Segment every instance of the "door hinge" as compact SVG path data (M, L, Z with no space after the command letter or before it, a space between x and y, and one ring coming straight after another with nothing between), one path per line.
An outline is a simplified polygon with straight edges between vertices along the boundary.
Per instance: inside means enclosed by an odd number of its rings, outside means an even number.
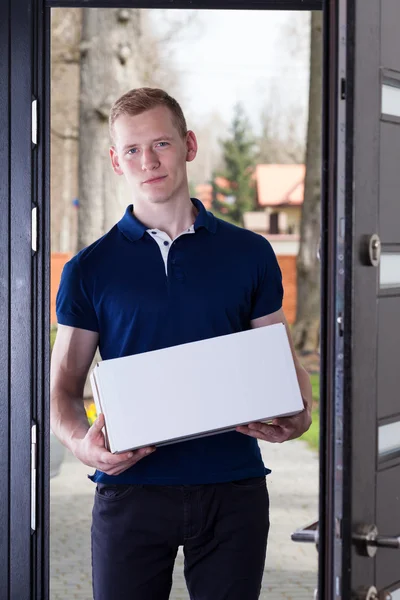
M36 532L36 500L37 478L37 426L35 422L31 428L31 530Z
M340 312L337 318L338 333L339 337L343 337L344 329L343 314L341 313Z
M345 100L346 98L346 80L345 78L341 78L340 91L340 96L341 100Z
M37 115L37 99L32 100L32 143L34 147L37 145L37 132L38 128Z
M37 207L33 207L35 208L32 208L31 219L31 240L32 250L35 254L37 250L37 238L38 234L37 229Z

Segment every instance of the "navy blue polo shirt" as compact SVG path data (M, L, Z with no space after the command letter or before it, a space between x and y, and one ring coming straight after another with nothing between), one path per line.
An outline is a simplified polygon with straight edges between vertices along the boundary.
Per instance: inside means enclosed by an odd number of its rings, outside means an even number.
M259 235L216 218L196 199L191 200L199 212L192 229L169 243L166 233L148 229L132 215L132 206L128 207L123 217L108 233L73 257L64 267L57 297L57 314L58 324L99 332L99 349L102 359L111 359L247 330L252 320L274 312L281 308L283 294L281 272L270 243ZM264 467L257 440L237 432L229 432L161 447L120 475L112 476L97 471L92 478L95 482L166 484L198 484L222 482L263 475L269 470ZM149 394L138 401L150 402L152 394L162 395L162 384L156 381L148 381ZM230 365L220 356L220 368L229 371ZM207 378L207 371L197 373L199 378ZM132 396L135 396L135 381L132 379ZM191 392L187 389L187 403L191 402Z

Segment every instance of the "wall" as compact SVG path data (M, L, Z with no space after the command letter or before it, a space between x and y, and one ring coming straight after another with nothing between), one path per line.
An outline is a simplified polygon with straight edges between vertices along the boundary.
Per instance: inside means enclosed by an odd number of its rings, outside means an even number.
M264 236L270 243L274 251L277 256L297 256L299 251L299 246L300 240L299 235L287 234L268 234Z
M297 300L297 283L296 262L300 241L298 235L272 234L262 235L269 241L277 257L282 273L283 278L284 294L283 308L287 319L290 324L295 323Z
M301 212L301 206L281 206L283 207L278 207L271 209L270 213L285 213L286 217L286 224L287 228L292 227L292 234L299 234L300 230ZM281 232L286 234L287 231Z
M57 323L55 306L56 300L56 296L60 281L62 270L66 262L72 257L72 253L51 253L51 282L50 286L51 306L51 326Z
M297 292L297 288L296 283L297 279L296 268L296 256L289 256L285 255L283 256L277 255L278 262L282 272L284 292L283 307L284 312L289 324L293 324L295 322L296 314Z

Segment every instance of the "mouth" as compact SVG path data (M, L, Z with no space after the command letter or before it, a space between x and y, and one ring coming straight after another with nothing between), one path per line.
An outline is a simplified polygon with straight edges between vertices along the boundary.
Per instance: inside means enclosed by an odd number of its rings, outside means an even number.
M160 182L166 178L168 176L164 175L166 176L155 177L157 178L152 178L143 182L143 186L145 184L154 184Z

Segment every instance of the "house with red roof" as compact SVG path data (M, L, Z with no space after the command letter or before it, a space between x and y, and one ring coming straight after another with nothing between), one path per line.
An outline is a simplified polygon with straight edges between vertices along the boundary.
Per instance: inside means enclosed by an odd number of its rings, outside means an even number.
M282 272L285 292L283 306L289 323L294 323L296 316L297 290L296 262L299 246L301 213L304 196L305 165L289 164L258 164L254 175L256 183L257 201L259 210L246 213L243 218L245 227L266 237L271 244L277 256Z
M248 213L245 221L246 227L262 232L267 232L273 235L299 235L300 229L301 209L304 197L305 165L291 164L258 164L255 170L255 174L257 197L257 203L260 208L264 208L264 211L260 211Z

